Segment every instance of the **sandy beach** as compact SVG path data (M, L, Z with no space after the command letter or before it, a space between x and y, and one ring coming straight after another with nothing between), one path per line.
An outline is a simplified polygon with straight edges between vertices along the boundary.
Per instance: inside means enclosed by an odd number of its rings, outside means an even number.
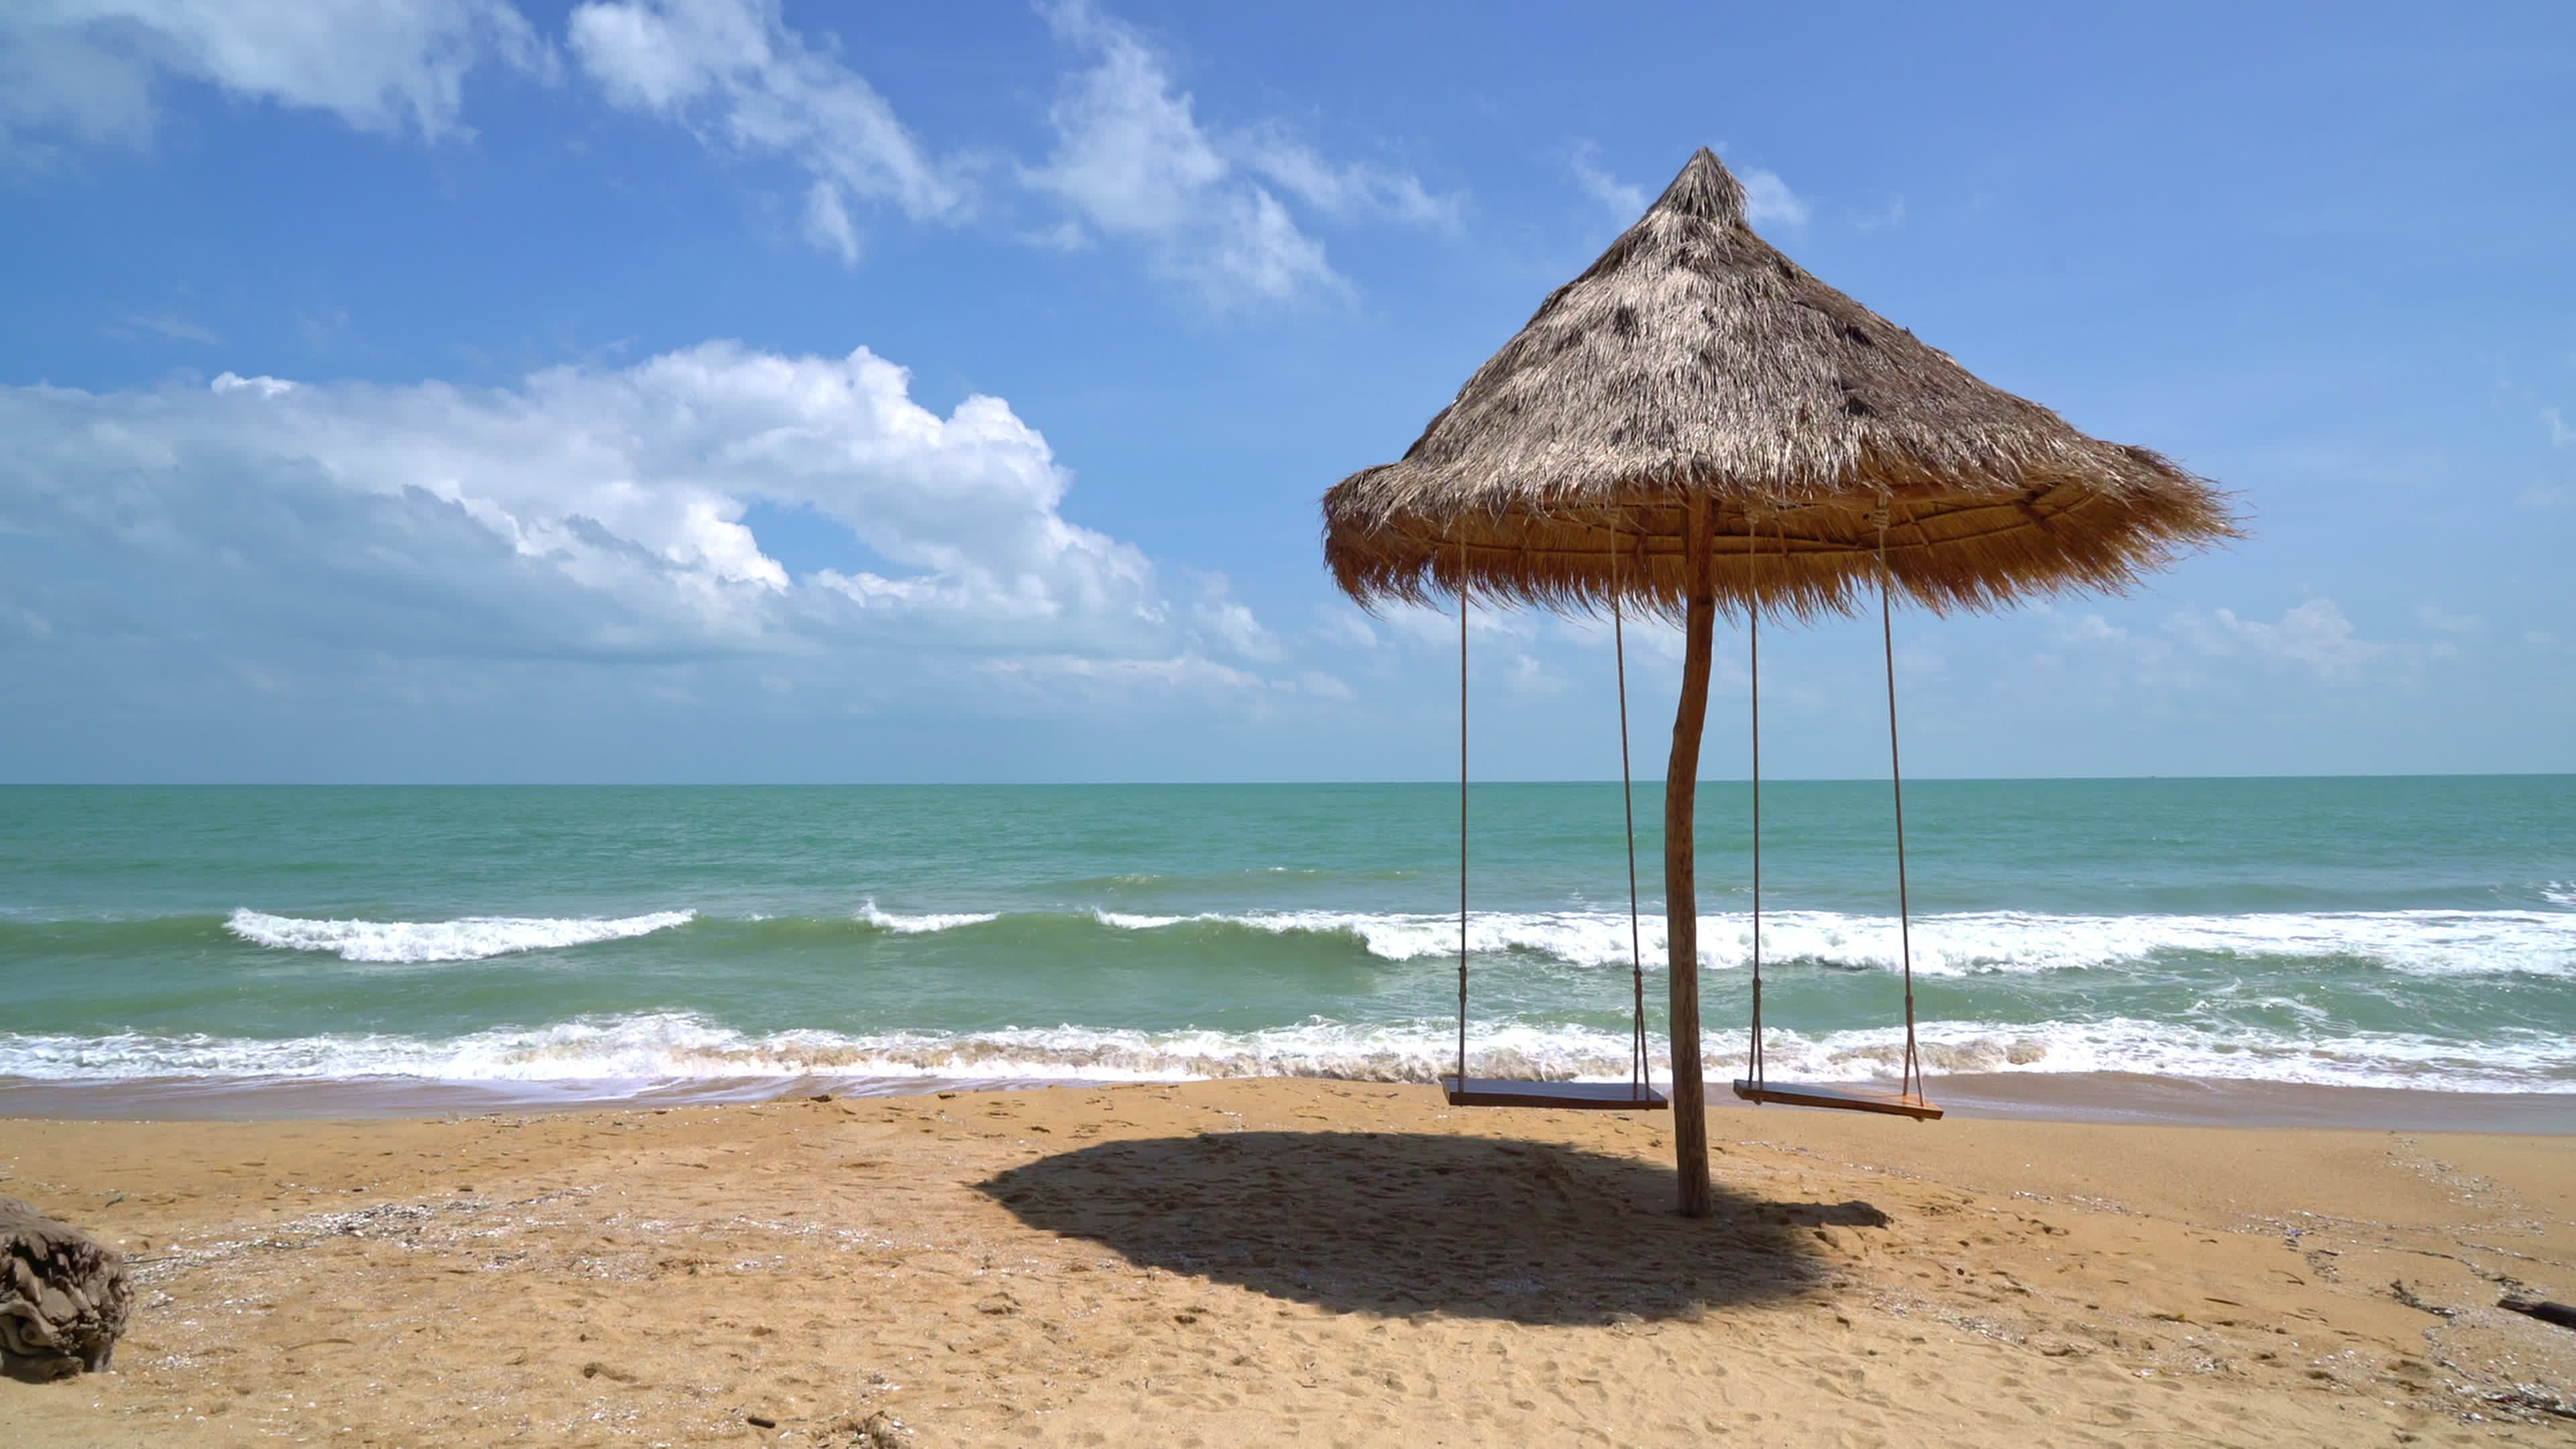
M2576 1137L1956 1119L1931 1126L1780 1109L1715 1111L1717 1215L1702 1222L1672 1216L1667 1127L1652 1117L1450 1110L1426 1087L1270 1080L409 1120L221 1122L0 1121L0 1187L124 1246L138 1266L140 1307L113 1372L52 1385L0 1384L0 1436L14 1443L1020 1443L2552 1443L2576 1436L2576 1335L2494 1307L2506 1287L2576 1298Z

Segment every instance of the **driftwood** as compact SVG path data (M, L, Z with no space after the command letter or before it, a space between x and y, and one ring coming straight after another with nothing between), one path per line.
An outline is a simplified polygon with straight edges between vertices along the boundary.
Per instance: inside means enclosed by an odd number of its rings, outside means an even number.
M2500 1307L2564 1328L2576 1329L2576 1306L2541 1299L2532 1295L2508 1292L2499 1302Z
M47 1380L108 1369L115 1342L125 1328L132 1304L132 1282L123 1255L70 1226L46 1217L24 1200L0 1197L0 1371L21 1379Z

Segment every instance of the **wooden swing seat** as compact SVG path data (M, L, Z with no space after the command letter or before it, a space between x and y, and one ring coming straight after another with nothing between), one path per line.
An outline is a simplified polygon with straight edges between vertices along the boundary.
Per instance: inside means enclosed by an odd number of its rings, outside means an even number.
M1944 1109L1925 1100L1919 1093L1892 1092L1863 1086L1836 1084L1777 1085L1737 1079L1732 1083L1735 1096L1748 1101L1819 1108L1861 1111L1903 1116L1919 1120L1941 1119Z
M1439 1079L1451 1106L1596 1110L1661 1110L1669 1107L1668 1099L1650 1087L1616 1083L1552 1082L1509 1079L1486 1079L1449 1076Z

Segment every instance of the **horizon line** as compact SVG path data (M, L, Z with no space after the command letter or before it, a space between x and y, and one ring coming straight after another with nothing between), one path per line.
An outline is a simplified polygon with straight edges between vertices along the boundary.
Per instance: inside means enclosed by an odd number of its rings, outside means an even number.
M948 788L1334 788L1364 786L1455 787L1456 778L1346 778L1340 779L838 780L0 780L0 789L903 789ZM2576 777L2574 770L2440 771L2401 773L2279 773L1990 776L1907 774L1906 783L2014 784L2335 780L2537 779ZM1470 780L1473 785L1606 785L1620 783L1616 778L1555 778L1495 777ZM1890 777L1874 776L1765 776L1765 784L1884 784ZM1701 775L1697 784L1751 784L1751 776ZM1665 784L1666 776L1638 775L1634 785Z

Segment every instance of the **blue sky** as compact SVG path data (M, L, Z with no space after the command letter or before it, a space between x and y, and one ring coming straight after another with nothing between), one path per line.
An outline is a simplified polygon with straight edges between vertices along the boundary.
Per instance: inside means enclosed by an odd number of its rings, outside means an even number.
M1830 283L2088 431L2169 453L2240 494L2251 535L2122 599L2066 599L1996 617L1898 617L1909 769L1956 776L2576 770L2576 11L2529 6L1763 6L763 4L748 0L33 1L0 17L0 780L973 780L1437 778L1454 768L1455 621L1353 610L1320 569L1316 497L1348 471L1397 456L1472 369L1624 226L1699 144L1717 147L1753 189L1756 227ZM1472 657L1480 776L1600 777L1618 760L1606 630L1540 614L1479 614ZM1765 651L1767 769L1811 777L1884 769L1875 621L1780 632ZM1661 761L1678 656L1668 629L1630 634L1640 760ZM1743 772L1742 638L1723 634L1706 772Z

